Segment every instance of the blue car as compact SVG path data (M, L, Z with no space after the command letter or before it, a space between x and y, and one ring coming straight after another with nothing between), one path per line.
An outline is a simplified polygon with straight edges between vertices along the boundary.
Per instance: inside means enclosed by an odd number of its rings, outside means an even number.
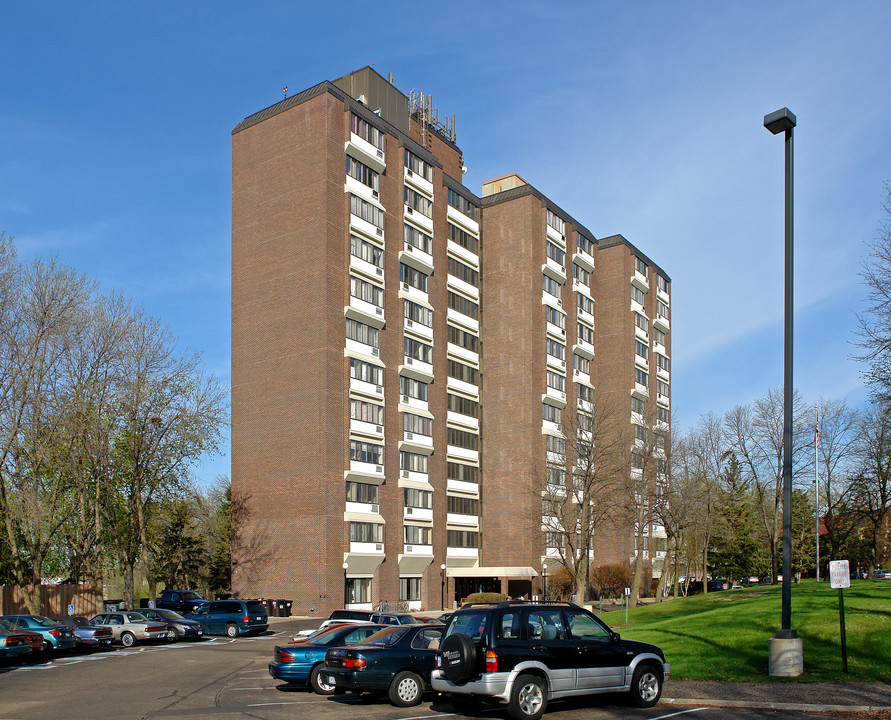
M76 646L77 642L73 629L46 617L26 615L8 615L1 618L24 630L42 635L49 649L59 651L72 649Z
M272 677L290 683L309 687L320 695L330 695L334 693L334 685L324 682L319 673L323 667L326 652L329 647L349 645L362 641L385 626L377 624L348 623L350 624L336 624L322 629L307 637L285 646L275 646L274 651L275 660L268 665L269 672Z
M209 602L199 606L193 611L185 616L186 619L197 621L202 627L205 634L227 635L232 638L245 634L258 634L264 632L268 626L268 615L264 607L256 601L248 600L227 600Z

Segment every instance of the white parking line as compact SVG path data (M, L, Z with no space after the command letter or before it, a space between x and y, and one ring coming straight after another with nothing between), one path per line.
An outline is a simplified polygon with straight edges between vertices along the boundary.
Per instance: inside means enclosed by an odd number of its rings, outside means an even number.
M652 720L663 720L680 715L702 711L708 709L704 707L698 707L700 708L689 709L676 712L649 719Z
M308 700L304 701L278 702L271 702L250 704L245 707L277 706L307 704L317 704L323 702L328 702L325 700ZM426 717L432 717L431 715Z

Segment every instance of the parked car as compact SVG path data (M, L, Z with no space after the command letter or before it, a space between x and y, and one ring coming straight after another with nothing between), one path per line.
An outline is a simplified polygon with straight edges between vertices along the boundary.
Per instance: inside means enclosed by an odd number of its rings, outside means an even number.
M21 629L40 634L47 644L47 650L60 651L72 649L76 646L76 639L72 629L46 617L27 615L8 615L0 618L9 622Z
M872 575L873 579L891 579L891 571L879 569L874 570Z
M33 634L22 630L16 626L4 621L0 621L0 660L5 659L11 659L29 655L34 652L33 645ZM41 637L40 643L40 647L43 648L43 642Z
M348 647L332 648L326 654L324 668L321 672L324 682L335 687L337 691L387 693L391 703L399 707L407 707L419 704L425 691L430 687L430 678L444 625L415 624L387 627L370 636L362 643Z
M264 632L268 626L268 615L264 607L254 600L226 600L224 601L214 601L198 606L193 612L186 615L186 619L198 621L206 634L213 634L226 635L232 638L245 634L253 633L258 634Z
M5 620L0 619L0 633L21 635L26 637L30 645L30 650L31 654L39 654L45 652L49 646L41 634L23 629ZM20 653L13 653L16 655Z
M114 640L113 630L109 626L91 624L86 618L78 616L59 616L52 619L61 624L72 628L78 646L89 648L93 648L111 646Z
M508 714L516 720L539 720L551 699L597 693L627 692L636 706L651 707L660 700L663 683L670 676L670 667L661 650L655 645L623 639L592 613L572 603L536 603L504 601L496 604L467 606L455 611L445 630L431 680L433 689L446 694L459 710L468 710L481 701L495 700L507 704Z
M368 622L385 625L416 624L422 622L413 616L406 614L385 613L372 611L352 610L334 610L326 620L322 622L319 628L302 630L298 632L298 636L310 635L318 630L323 629L336 622Z
M165 609L174 611L182 615L186 615L198 607L209 602L196 592L189 590L163 590L155 604L155 609Z
M108 625L112 630L114 639L119 642L125 647L131 647L138 641L152 641L168 639L169 635L166 623L150 620L140 613L132 611L113 613L104 613L97 615L90 619L90 623L94 625Z
M140 613L150 620L165 623L170 635L170 640L200 639L205 634L202 626L199 622L185 618L179 613L171 610L163 609L141 609Z
M308 685L318 694L329 695L334 693L334 686L324 681L319 672L323 669L326 651L331 647L351 645L364 640L385 626L371 623L333 624L309 637L284 646L275 646L274 651L274 661L269 664L268 669L272 677L290 683L304 686Z

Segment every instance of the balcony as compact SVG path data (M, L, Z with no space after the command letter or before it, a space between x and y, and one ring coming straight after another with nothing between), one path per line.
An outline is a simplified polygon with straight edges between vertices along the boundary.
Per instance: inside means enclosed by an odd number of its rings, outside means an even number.
M413 335L432 343L433 337L433 328L419 322L411 320L410 318L404 318L404 329L406 333Z
M344 316L381 329L385 324L384 309L364 300L350 296L350 304L344 310Z
M447 205L447 219L457 225L461 226L475 236L479 238L479 223L456 209L451 205Z
M640 399L645 400L649 400L649 391L647 386L640 383L635 382L634 386L631 392L631 394Z
M447 377L447 388L456 390L461 393L477 399L479 398L479 386L468 382L451 377Z
M404 507L403 514L404 519L433 522L433 513L432 509L426 508Z
M404 205L404 219L414 224L428 234L433 235L433 219L407 205Z
M404 432L402 440L397 443L400 451L429 455L433 453L433 440L432 436L423 435L418 433Z
M350 214L350 229L355 232L365 236L370 239L379 243L383 243L385 235L384 230L365 220L351 213Z
M480 358L478 353L452 343L447 343L447 353L449 356L475 366L478 366Z
M399 261L416 269L430 276L434 271L434 263L432 255L408 243L403 242L403 249L399 254Z
M636 269L630 279L631 283L633 284L643 291L648 293L649 287L649 282L648 277Z
M452 308L447 308L447 319L451 321L454 324L459 325L477 335L479 334L479 321Z
M354 133L350 133L350 138L345 144L345 152L357 160L367 165L379 173L383 173L386 168L385 157L384 151L379 149L369 142Z
M479 528L479 517L475 515L468 515L452 513L447 513L447 523L450 525L460 525L472 528Z
M429 384L434 380L433 365L430 363L424 362L404 355L404 362L399 367L398 371L400 375L404 375Z
M664 332L669 332L670 328L669 318L657 313L653 322L654 325Z
M594 259L591 255L584 251L579 250L572 255L572 261L581 266L589 272L592 273L596 270Z
M546 224L546 237L565 250L566 248L566 244L565 235L562 234L550 225Z
M383 283L384 271L382 267L379 267L363 259L351 254L350 257L350 271L363 275L367 278L379 283Z
M542 401L550 404L562 409L566 407L566 392L547 386L546 389L546 393L541 396Z
M479 461L479 451L451 445L447 445L447 457L453 458L457 460L467 461L476 465Z
M595 356L594 347L592 344L577 337L577 341L573 346L573 353L586 357L590 360L593 360Z
M429 296L427 292L419 289L407 282L400 282L398 296L401 298L406 298L429 306Z
M462 414L449 410L447 413L447 423L450 425L458 426L479 433L479 419L474 417Z
M351 434L356 434L368 437L377 440L383 440L384 432L384 428L382 424L377 424L363 421L351 418L350 423L350 430Z
M404 182L428 197L430 200L434 199L434 188L433 183L427 180L417 173L406 167L404 169Z
M567 281L566 269L550 257L548 257L546 263L541 266L542 272L558 282L562 285Z
M364 356L368 356L374 359L379 358L380 353L379 348L374 347L346 337L345 342L346 349L352 353Z

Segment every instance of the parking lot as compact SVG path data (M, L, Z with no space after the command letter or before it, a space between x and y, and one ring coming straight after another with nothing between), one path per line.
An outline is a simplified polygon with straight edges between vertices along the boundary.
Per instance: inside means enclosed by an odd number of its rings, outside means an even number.
M318 696L305 689L293 688L270 677L267 669L274 645L285 643L296 630L311 626L313 622L270 617L270 631L262 636L233 639L217 637L197 642L137 646L133 648L63 656L50 660L0 665L0 720L95 720L133 718L164 720L179 718L257 718L265 720L308 718L315 720L413 720L460 717L446 700L430 695L417 707L398 709L383 700L365 701L352 695ZM602 696L581 701L552 703L545 717L551 720L603 720L615 718L648 719L695 717L699 720L716 720L720 718L776 718L776 712L718 708L683 708L664 704L645 711L627 706L622 697ZM494 704L479 714L479 718L507 718L503 708Z

